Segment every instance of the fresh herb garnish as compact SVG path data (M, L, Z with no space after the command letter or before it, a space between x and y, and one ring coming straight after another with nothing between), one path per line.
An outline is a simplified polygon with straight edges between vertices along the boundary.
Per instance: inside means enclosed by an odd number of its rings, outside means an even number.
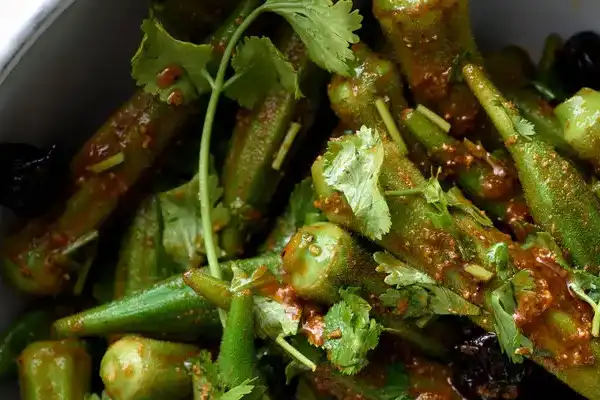
M375 260L378 264L377 270L387 274L384 280L388 285L395 286L395 289L389 289L380 296L384 306L397 309L406 318L416 318L433 315L476 315L480 314L480 309L449 289L438 284L434 279L397 259L388 253L378 252L373 255Z
M323 347L328 353L328 358L333 366L343 373L348 375L357 373L368 364L367 353L378 345L380 335L383 328L373 319L369 316L371 307L366 301L356 294L354 289L340 290L341 300L332 306L324 317L325 323L325 342Z
M384 147L378 134L371 129L364 126L354 134L356 135L343 137L342 139L329 141L328 150L324 156L324 167L323 174L328 185L343 193L363 233L371 239L379 239L388 232L391 226L391 218L388 206L379 184L379 175L384 159Z
M492 313L494 327L501 347L504 353L515 363L521 363L524 355L532 354L533 350L533 345L531 341L520 332L513 317L517 307L517 296L522 292L531 290L535 288L535 284L529 272L525 270L521 270L513 276L510 280L494 291L490 296L490 300L493 312Z

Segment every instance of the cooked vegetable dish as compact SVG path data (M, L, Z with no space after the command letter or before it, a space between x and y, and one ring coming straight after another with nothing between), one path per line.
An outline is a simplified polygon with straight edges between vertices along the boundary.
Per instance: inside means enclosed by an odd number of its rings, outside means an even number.
M21 143L0 143L0 202L19 217L1 247L3 279L30 297L30 307L0 338L0 377L6 382L18 378L23 400L301 399L428 400L560 398L600 400L600 91L600 36L588 31L566 39L550 34L538 65L517 45L482 53L473 38L467 0L229 0L225 1L155 0L142 24L143 39L131 62L131 75L139 87L76 152L55 143L44 149Z

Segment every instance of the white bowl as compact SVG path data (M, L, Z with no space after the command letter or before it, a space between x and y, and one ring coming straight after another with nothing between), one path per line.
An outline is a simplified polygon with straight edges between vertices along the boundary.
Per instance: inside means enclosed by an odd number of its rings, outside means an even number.
M141 36L139 26L147 11L147 0L46 0L47 4L28 20L4 57L0 53L0 142L13 141L47 144L58 139L80 142L87 138L133 90L129 61L139 43ZM596 0L473 0L471 3L475 35L481 47L492 48L513 43L526 48L536 59L547 33L554 32L566 37L575 32L586 29L600 30L600 3ZM24 299L0 282L0 329L4 329L22 310ZM0 399L18 399L16 385L0 386ZM19 8L19 1L6 3L0 1L0 15L6 15L10 7ZM0 232L10 221L10 213L0 208Z

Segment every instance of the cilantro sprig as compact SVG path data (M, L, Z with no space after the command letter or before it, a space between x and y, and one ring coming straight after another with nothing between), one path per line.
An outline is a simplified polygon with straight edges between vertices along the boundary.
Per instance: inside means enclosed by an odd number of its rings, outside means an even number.
M309 56L315 63L328 70L343 75L348 75L347 62L354 58L348 44L357 42L358 38L353 32L361 26L362 16L352 9L352 0L342 0L335 3L331 0L268 0L253 10L239 25L231 37L219 61L216 60L211 45L197 45L176 40L167 33L158 22L151 20L145 21L143 25L145 36L139 49L132 61L132 74L140 86L144 86L145 90L175 105L192 100L206 92L211 93L207 108L202 131L199 162L199 193L204 241L209 267L212 275L221 279L222 273L219 267L217 248L212 230L213 221L212 214L213 204L210 191L210 145L213 125L218 104L221 94L228 94L246 106L252 105L274 85L279 85L299 95L296 72L267 38L249 38L243 45L237 46L248 27L263 13L272 12L283 16L292 26L307 48ZM214 75L209 72L210 61L218 61L218 67ZM236 74L226 78L230 62L234 68ZM221 319L224 326L225 316L221 311ZM269 84L265 85L264 75L268 77ZM256 71L261 71L259 80ZM267 64L269 71L263 70Z
M378 265L377 271L388 274L384 279L385 283L396 288L389 289L379 297L384 305L401 311L404 318L417 318L436 315L480 315L480 309L449 289L442 286L427 275L409 266L388 253L382 252L374 253L374 258Z
M515 274L512 278L500 287L492 292L490 296L490 301L492 309L493 324L501 347L504 353L510 358L513 363L521 363L524 355L533 353L533 345L531 341L521 333L514 319L513 315L517 308L517 297L521 292L530 291L535 288L535 284L529 272L525 270L521 270Z
M379 175L384 159L384 147L379 135L371 129L364 126L353 135L341 138L343 139L330 141L324 159L324 166L323 173L326 183L344 195L363 233L371 239L379 239L391 229L391 214L379 183Z
M332 306L324 317L325 323L325 340L323 347L328 353L328 358L334 367L344 374L348 375L357 373L368 364L367 352L377 347L382 328L376 321L369 316L371 308L367 301L360 297L353 288L340 290L341 300Z

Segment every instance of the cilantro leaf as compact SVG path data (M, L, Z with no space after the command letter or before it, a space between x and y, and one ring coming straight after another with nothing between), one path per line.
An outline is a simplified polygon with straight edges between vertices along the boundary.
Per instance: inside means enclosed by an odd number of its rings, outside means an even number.
M535 131L535 127L533 123L522 117L513 113L509 113L514 130L522 137L528 140L531 140L531 137L535 136L536 132Z
M289 61L273 44L269 38L263 37L250 37L245 39L244 44L239 46L232 60L232 65L236 73L225 91L226 96L237 101L242 107L251 108L267 94L270 90L278 88L284 89L299 99L302 95L299 85L297 72Z
M384 148L378 134L369 128L363 126L355 135L344 137L339 140L330 141L325 155L323 173L326 183L344 194L353 212L362 233L372 239L380 239L391 229L391 218L389 209L379 184L379 175L384 158Z
M531 275L525 270L521 270L509 281L491 293L490 299L493 312L492 313L494 327L501 347L513 363L520 363L524 360L522 354L531 354L533 351L533 345L531 341L520 332L513 317L517 307L516 299L516 295L519 291L532 289L534 284Z
M487 215L465 198L461 191L457 188L453 186L446 194L448 206L452 208L455 208L467 214L477 221L481 225L487 227L492 227L493 223L487 216Z
M588 303L592 308L594 312L594 317L592 321L592 336L596 337L600 337L600 278L587 272L577 270L571 272L569 284L569 289L582 300Z
M258 333L260 337L265 338L270 337L275 338L281 335L284 337L294 335L298 332L300 319L300 314L297 308L292 309L288 305L279 303L271 298L255 295L254 300L255 319Z
M397 310L397 314L401 315L405 318L418 318L430 314L428 310L429 302L429 293L423 288L417 285L412 285L401 290L393 289L388 289L382 294L379 297L385 307L391 308Z
M217 364L213 362L210 352L203 350L195 357L186 362L185 365L192 377L195 394L200 394L200 398L219 400L240 400L246 396L252 394L252 398L259 398L263 391L262 387L250 384L257 379L254 379L245 381L233 388L226 388L222 383L221 375Z
M158 94L161 100L175 104L180 100L174 100L173 95L178 93L182 96L183 102L189 102L211 89L210 85L203 74L207 64L212 59L213 49L211 45L198 45L187 42L180 41L170 36L159 22L153 19L145 19L142 24L142 29L145 34L138 50L132 59L132 76L139 86L143 86L145 91L152 94Z
M325 335L326 339L323 348L327 350L329 359L333 366L343 373L348 375L356 373L368 364L367 353L378 345L379 339L382 329L374 319L370 319L369 315L371 307L366 301L350 290L340 290L342 300L332 306L324 317L325 323Z
M197 174L192 180L176 188L158 195L164 221L163 244L165 250L173 260L186 266L196 265L203 260L205 254L200 204L198 200L199 184ZM230 218L228 210L220 203L218 203L223 191L218 185L218 178L215 174L209 177L209 191L213 207L212 214L213 227L216 232L229 223Z
M334 3L332 0L267 0L264 5L266 9L282 16L289 22L305 44L310 57L316 64L329 71L348 77L349 73L347 62L353 60L354 56L349 47L349 43L358 43L359 37L353 32L361 28L362 17L357 10L352 11L352 0L341 0Z
M507 280L514 274L514 270L510 261L509 249L507 244L503 242L499 242L490 247L487 254L487 259L490 265L494 265L496 267L496 271L499 277L503 280Z
M396 286L396 289L389 289L379 297L384 306L394 308L405 318L416 318L434 315L478 315L480 312L479 308L452 291L440 285L427 275L398 260L388 253L378 252L373 255L375 260L378 264L377 271L386 273L387 275L384 280L388 285Z
M378 266L377 270L380 272L385 272L387 275L384 280L386 284L393 286L404 287L415 285L436 284L436 281L427 275L409 266L396 258L389 253L385 252L376 252L373 257Z
M548 233L539 229L535 229L534 232L529 234L526 238L525 242L522 247L525 249L528 249L533 247L544 248L550 251L554 254L556 262L560 265L567 270L571 270L571 266L569 264L566 260L562 249L556 242L552 236ZM530 224L529 227L536 228Z

